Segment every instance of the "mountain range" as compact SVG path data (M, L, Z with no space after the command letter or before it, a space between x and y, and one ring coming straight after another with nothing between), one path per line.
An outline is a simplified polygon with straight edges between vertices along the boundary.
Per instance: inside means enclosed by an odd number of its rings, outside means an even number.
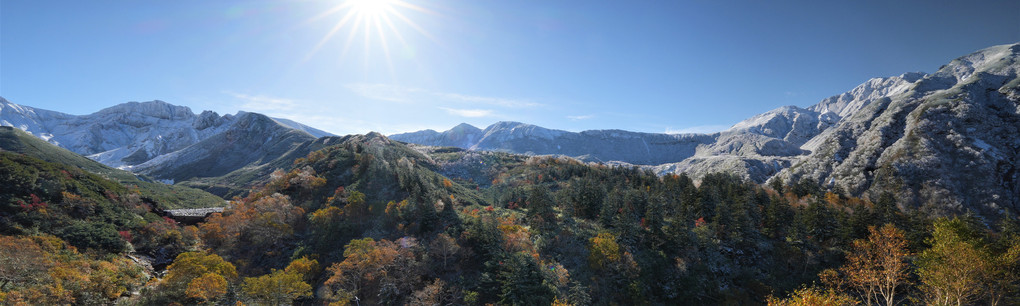
M1017 158L1020 147L1020 61L1020 43L990 47L956 59L931 74L912 72L898 76L871 79L847 92L823 100L809 107L785 106L746 119L721 132L709 134L678 134L644 133L619 130L561 131L518 122L499 122L482 129L464 123L442 132L427 130L388 136L394 140L422 145L537 155L564 155L584 161L639 166L660 174L686 173L696 179L712 172L728 172L759 183L779 179L789 184L805 180L865 197L890 191L901 205L955 213L969 207L988 214L1020 208L1020 181ZM171 182L182 182L211 191L235 182L239 178L267 174L275 167L285 166L314 149L337 139L322 131L295 122L247 112L221 116L208 110L197 115L188 108L159 101L120 104L89 115L77 116L19 105L0 98L0 125L16 127L49 142L105 164ZM222 190L216 194L225 195L237 192Z
M393 140L433 146L451 146L471 150L483 150L542 155L548 154L568 156L591 162L621 163L645 166L661 174L684 173L697 177L714 172L732 172L756 182L763 182L808 155L818 142L811 141L876 100L907 91L916 82L925 77L924 73L907 73L900 76L871 79L848 92L828 98L810 107L784 106L742 121L721 132L709 134L672 134L631 132L619 130L590 130L577 133L559 130L554 130L517 122L498 122L483 130L464 123L444 132L428 130L392 135Z
M443 133L430 130L389 136L396 140L433 146L455 146L472 150L490 150L517 153L566 155L589 161L617 161L644 166L661 174L685 173L697 178L711 172L730 172L758 182L777 180L793 183L803 180L843 190L853 195L876 196L887 191L897 198L897 203L938 213L960 212L970 208L989 214L1020 210L1020 174L1017 157L1020 152L1020 43L990 47L953 60L932 74L914 72L892 77L871 79L849 91L823 100L809 107L784 106L742 121L719 133L674 135L603 130L574 133L513 122L499 122L482 130L463 124Z

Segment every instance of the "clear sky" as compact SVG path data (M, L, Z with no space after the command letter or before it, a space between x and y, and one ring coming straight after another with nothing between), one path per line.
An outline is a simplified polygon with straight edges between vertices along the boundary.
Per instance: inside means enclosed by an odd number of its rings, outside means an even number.
M892 76L911 71L931 72L952 59L988 46L1020 41L1020 1L871 0L851 1L604 1L405 0L380 4L365 0L344 7L344 1L250 0L98 1L0 0L0 96L19 104L76 114L87 114L122 102L159 100L223 114L246 110L296 120L340 135L375 130L386 134L430 128L442 131L464 121L480 127L508 119L564 130L619 129L649 132L717 131L751 116L784 105L809 106L826 97L842 93L872 77Z

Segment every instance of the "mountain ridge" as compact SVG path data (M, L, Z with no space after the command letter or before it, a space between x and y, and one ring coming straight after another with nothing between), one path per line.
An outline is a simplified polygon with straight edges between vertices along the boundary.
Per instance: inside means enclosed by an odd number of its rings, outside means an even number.
M910 72L895 76L869 79L846 92L828 97L808 107L783 106L741 121L721 132L688 136L699 141L681 149L672 148L668 159L656 160L647 158L649 140L664 134L600 130L573 132L550 130L531 125L500 122L486 128L484 137L473 143L451 142L443 138L448 132L421 133L417 132L390 135L395 140L419 144L537 155L565 155L583 160L641 166L661 174L684 172L696 179L712 172L729 172L757 182L764 182L774 177L791 184L805 178L820 184L845 190L854 195L873 196L896 185L912 191L896 195L899 202L914 206L927 205L934 207L977 208L988 214L1020 208L1020 178L1016 175L1018 143L1016 114L1020 114L1020 79L1017 75L1020 43L989 47L955 59L934 73ZM587 150L586 155L566 147L572 144L566 138L592 136L590 142L629 147L629 155ZM912 175L921 177L941 175L969 183L956 186L934 179L909 179ZM971 187L981 189L982 197L948 197L943 194L963 194ZM955 114L933 119L927 110L945 112L947 108ZM947 168L970 173L969 177L947 173ZM945 136L931 136L933 130L956 138L947 140ZM957 159L967 160L966 164L954 164ZM624 142L636 137L642 141ZM960 157L969 151L971 157Z
M977 205L993 210L1006 208L1016 210L1020 183L1016 168L1020 139L1016 138L1020 111L1019 43L986 48L955 59L932 74L910 72L895 76L869 79L846 92L828 97L808 107L783 106L738 122L725 131L707 134L679 134L647 133L608 129L571 132L511 121L499 121L482 129L463 122L444 132L428 130L390 135L392 140L423 145L534 155L555 155L573 157L582 161L638 166L663 174L684 172L696 179L712 172L729 172L760 183L776 177L790 183L806 179L845 190L855 195L874 194L897 184L908 187L913 194L897 194L902 203L931 202L940 207L961 207ZM160 101L124 103L83 117L25 107L0 99L0 124L20 127L41 138L104 163L177 180L224 174L241 169L263 168L267 165L285 163L282 157L297 158L318 131L294 121L245 112L221 116L212 111L195 114L189 109ZM973 186L950 186L935 179L909 178L939 175L965 180L943 169L955 169L979 178L993 172L992 179ZM934 201L940 193L957 194L970 187L983 189L981 199L956 198Z
M973 209L986 215L997 215L1005 211L1017 212L1020 208L1020 178L1018 169L1020 152L1020 91L1020 43L990 47L955 59L934 73L917 80L904 91L880 98L812 141L813 152L773 178L789 182L805 180L837 187L852 194L869 194L890 193L904 206L920 208L935 214L948 214Z
M205 111L197 115L188 107L175 105L159 100L144 102L128 102L105 108L91 114L78 116L15 104L0 97L0 125L17 127L52 143L111 166L122 167L138 165L162 155L182 149L230 129L233 125L238 124L237 119L249 113L242 111L221 116L217 112ZM303 132L314 138L333 135L328 133L288 119L271 118L275 123L287 128Z
M62 147L111 167L128 170L170 183L202 178L220 177L243 168L258 169L258 173L265 172L259 167L271 163L303 144L331 134L288 119L272 118L261 114L241 111L236 114L220 115L212 110L196 114L189 108L157 100L146 102L129 102L108 107L88 115L77 116L15 104L0 97L0 125L16 127L51 144ZM237 195L237 188L247 188L240 184L218 194L223 195ZM194 187L207 187L201 184Z

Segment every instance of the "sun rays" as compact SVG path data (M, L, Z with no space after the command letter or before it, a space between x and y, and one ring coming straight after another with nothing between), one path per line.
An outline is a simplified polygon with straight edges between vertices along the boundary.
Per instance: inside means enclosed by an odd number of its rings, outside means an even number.
M392 38L403 48L411 49L410 45L401 32L401 28L411 28L417 33L435 42L434 37L418 24L411 19L405 12L413 11L431 14L435 12L414 4L400 0L346 0L322 13L309 19L309 23L329 17L339 16L337 21L332 27L318 42L306 56L306 60L317 54L326 44L332 42L339 32L347 31L340 57L345 58L356 39L361 38L365 58L363 62L367 65L374 48L380 48L391 74L393 74L393 61L391 55L391 48Z

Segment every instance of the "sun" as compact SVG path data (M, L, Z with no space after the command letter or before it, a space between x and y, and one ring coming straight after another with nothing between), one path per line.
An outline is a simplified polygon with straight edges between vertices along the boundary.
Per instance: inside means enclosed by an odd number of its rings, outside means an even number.
M393 65L390 56L390 44L393 39L404 47L408 47L408 43L398 25L410 28L433 41L436 41L429 33L409 18L405 12L413 11L436 15L435 12L403 0L342 0L339 4L308 20L308 23L331 16L341 16L328 33L324 35L318 43L307 56L306 60L310 58L343 29L349 27L340 57L344 58L356 37L361 37L363 41L364 54L375 53L370 50L376 45L382 49L382 53L386 58L387 63L392 73Z
M387 11L391 9L391 0L347 0L352 10L355 14L374 18L386 13Z

